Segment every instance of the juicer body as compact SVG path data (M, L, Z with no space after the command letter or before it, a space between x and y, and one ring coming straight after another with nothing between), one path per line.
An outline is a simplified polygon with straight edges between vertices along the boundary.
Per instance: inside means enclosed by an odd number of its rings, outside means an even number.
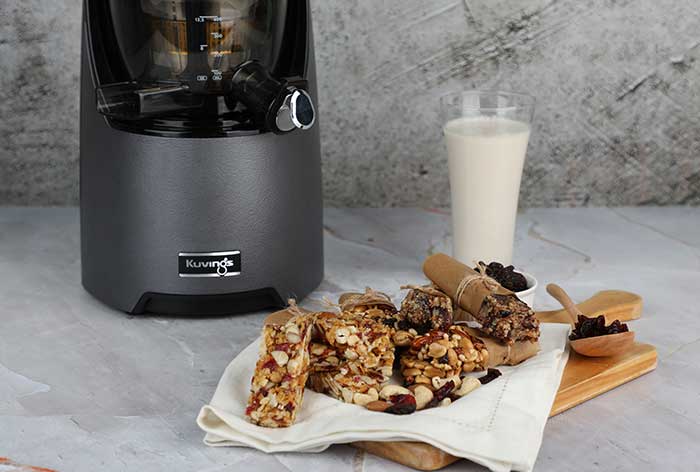
M83 23L81 87L80 179L82 284L91 294L111 307L130 313L151 313L181 315L223 315L254 311L284 304L288 298L302 298L316 288L323 278L321 163L318 124L307 130L284 134L253 132L217 137L173 137L126 131L114 126L96 110L95 51L90 41L89 21ZM313 40L308 41L306 68L309 94L316 100Z

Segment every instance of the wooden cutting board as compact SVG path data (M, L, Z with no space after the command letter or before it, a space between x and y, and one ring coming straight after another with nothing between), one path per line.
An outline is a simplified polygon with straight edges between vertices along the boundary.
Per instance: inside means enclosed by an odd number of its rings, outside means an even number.
M657 353L655 347L637 342L632 350L622 355L608 358L585 358L572 351L563 375L561 385L554 402L550 417L563 412L655 369L657 364ZM416 469L430 471L444 468L460 459L425 443L413 442L359 442L352 445L370 453ZM608 322L615 320L628 321L640 318L642 309L642 299L638 295L621 291L604 291L577 305L586 316L597 316L604 313ZM536 313L541 322L569 323L569 317L563 309Z

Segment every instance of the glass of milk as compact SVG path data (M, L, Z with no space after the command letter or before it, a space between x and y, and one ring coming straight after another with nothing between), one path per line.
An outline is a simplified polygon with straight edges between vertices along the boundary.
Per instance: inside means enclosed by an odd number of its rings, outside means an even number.
M496 261L508 266L512 262L514 237L521 179L529 140L534 109L534 97L524 94L496 91L468 91L442 97L442 106L448 120L444 127L448 152L452 205L453 235L453 257L470 266L479 261Z

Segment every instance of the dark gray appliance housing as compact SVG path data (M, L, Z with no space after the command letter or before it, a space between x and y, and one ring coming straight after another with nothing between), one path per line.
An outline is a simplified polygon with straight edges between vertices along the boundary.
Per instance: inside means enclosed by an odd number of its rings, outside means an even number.
M134 314L151 313L177 315L228 315L284 305L288 298L302 298L316 288L323 277L322 202L319 132L315 122L316 82L309 0L175 0L85 0L82 42L80 172L82 282L87 291L111 307Z

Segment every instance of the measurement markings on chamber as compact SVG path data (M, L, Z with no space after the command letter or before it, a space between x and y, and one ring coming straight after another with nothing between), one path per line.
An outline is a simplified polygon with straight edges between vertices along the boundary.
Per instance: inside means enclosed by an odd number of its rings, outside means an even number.
M223 22L223 17L219 16L199 16L195 18L195 22L199 23L203 23L208 21L215 22Z

